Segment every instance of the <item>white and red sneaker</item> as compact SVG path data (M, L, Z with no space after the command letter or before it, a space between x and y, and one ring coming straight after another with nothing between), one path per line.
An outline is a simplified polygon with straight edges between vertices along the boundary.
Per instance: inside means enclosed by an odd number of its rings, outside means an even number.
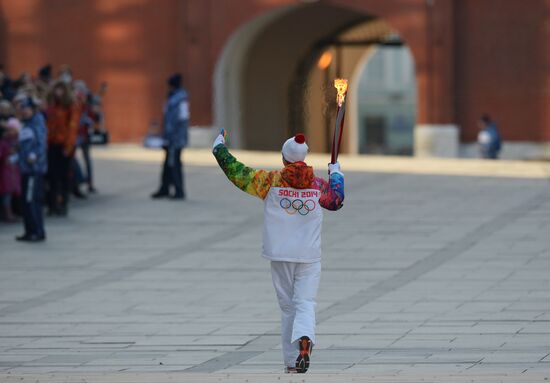
M299 349L300 349L298 357L296 361L296 369L297 373L304 373L308 370L310 363L310 356L312 352L312 347L313 345L309 337L306 336L302 336L299 341Z

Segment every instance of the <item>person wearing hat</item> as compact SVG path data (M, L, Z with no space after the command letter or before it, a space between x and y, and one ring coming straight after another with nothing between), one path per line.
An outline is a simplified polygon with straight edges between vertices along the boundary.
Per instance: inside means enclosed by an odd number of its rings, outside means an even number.
M176 200L181 200L185 199L184 181L181 157L181 152L188 142L188 127L190 115L189 110L188 95L182 84L182 76L177 73L168 78L167 83L169 88L168 99L164 107L163 124L163 135L165 155L165 159L163 165L160 188L155 193L150 196L154 199L165 198L169 197ZM170 189L173 185L174 193L170 195Z
M286 373L305 373L309 367L311 350L315 342L315 316L316 298L321 272L321 240L322 208L335 211L342 207L344 199L344 177L338 163L329 165L329 182L314 175L313 168L304 163L308 150L304 134L299 134L286 140L282 148L283 169L274 171L256 170L239 162L230 153L225 145L225 130L213 142L213 153L219 165L229 180L240 189L264 201L263 257L271 262L272 279L281 311L281 335L283 356Z
M43 221L42 205L43 197L43 177L47 170L47 130L43 115L36 111L37 107L31 96L16 102L17 111L18 115L21 119L22 125L19 135L19 166L21 175L22 189L22 206L24 222L24 234L15 238L19 241L34 242L40 242L46 239Z

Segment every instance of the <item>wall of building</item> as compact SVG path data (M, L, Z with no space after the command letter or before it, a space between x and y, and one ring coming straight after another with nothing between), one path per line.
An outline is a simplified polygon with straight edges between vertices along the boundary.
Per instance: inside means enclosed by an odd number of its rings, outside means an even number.
M13 76L25 71L34 74L39 66L49 62L56 66L67 64L72 67L76 78L84 79L95 90L101 81L107 81L110 86L104 100L108 126L115 140L129 140L141 138L151 119L158 117L165 93L164 81L167 76L178 69L178 59L176 45L176 31L181 29L181 12L174 12L179 8L178 0L168 0L160 2L144 1L112 1L108 0L86 1L56 0L44 1L21 0L15 1L3 0L1 4L6 22L7 35L6 48L6 65Z
M285 5L303 4L297 0L238 0L53 0L0 0L0 58L13 76L25 71L35 72L37 68L47 62L57 65L67 63L73 67L77 77L85 79L94 89L103 79L111 85L105 100L108 123L115 140L140 140L152 119L159 118L165 94L165 79L172 71L183 71L191 96L192 125L212 125L213 79L215 65L228 39L240 26L258 16ZM490 112L499 123L507 140L550 141L550 73L550 29L547 21L550 17L550 3L546 0L531 0L527 3L519 0L328 0L324 3L383 18L396 29L410 48L415 59L418 96L417 122L432 124L458 124L461 128L462 140L474 140L476 132L475 121L482 112Z
M550 2L542 0L519 1L513 0L462 0L456 2L457 51L456 78L456 98L457 120L462 128L462 140L471 141L476 139L477 132L476 121L482 113L489 113L497 121L505 141L550 141L550 22Z

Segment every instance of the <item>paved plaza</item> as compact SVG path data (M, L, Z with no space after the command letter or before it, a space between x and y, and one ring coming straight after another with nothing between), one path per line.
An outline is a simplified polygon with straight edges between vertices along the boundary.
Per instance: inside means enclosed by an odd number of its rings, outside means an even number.
M206 151L189 152L186 177L189 200L182 202L149 200L149 195L157 185L160 165L154 155L133 148L133 157L115 149L97 152L98 195L74 203L67 219L49 218L46 223L48 241L44 244L21 244L12 240L22 227L0 225L0 381L5 382L510 382L542 382L550 380L550 184L541 167L533 164L464 162L464 172L457 171L460 162L433 162L435 171L419 171L411 159L397 170L379 158L380 168L362 170L360 163L369 163L369 157L348 160L353 171L346 171L346 159L341 159L346 176L346 202L339 213L326 212L323 233L323 271L318 302L318 339L307 375L282 375L278 309L267 261L261 258L262 202L238 191L212 163L195 161L191 157L209 158Z

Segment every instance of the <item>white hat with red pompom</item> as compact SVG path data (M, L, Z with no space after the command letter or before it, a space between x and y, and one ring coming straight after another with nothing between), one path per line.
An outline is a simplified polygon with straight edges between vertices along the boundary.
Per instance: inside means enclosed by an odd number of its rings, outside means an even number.
M304 161L309 149L305 141L305 134L298 134L285 141L282 148L282 154L285 160L291 163Z

